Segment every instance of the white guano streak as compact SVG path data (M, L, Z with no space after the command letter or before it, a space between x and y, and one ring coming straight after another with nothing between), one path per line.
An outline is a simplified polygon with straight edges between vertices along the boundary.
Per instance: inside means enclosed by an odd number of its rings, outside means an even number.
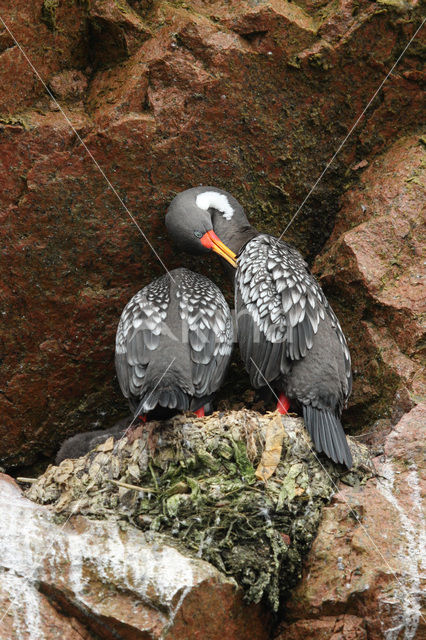
M37 591L35 584L41 571L40 564L43 550L39 541L38 555L33 542L44 540L42 531L33 512L33 505L23 499L18 489L4 480L0 486L0 511L2 524L0 528L0 547L1 551L0 566L0 577L3 591L8 594L12 607L13 624L17 640L43 640L45 636L42 630L42 624L40 610L41 597Z
M105 584L119 584L130 592L137 593L142 601L149 600L149 594L154 590L157 599L169 612L169 616L172 620L182 601L181 596L177 607L175 602L176 594L186 593L199 579L198 570L192 561L171 547L146 543L144 535L137 531L127 530L124 545L118 525L115 521L99 522L85 521L85 531L73 531L72 522L66 529L58 527L53 520L54 515L46 508L34 504L22 496L18 489L4 481L0 481L0 550L0 577L2 588L8 595L12 606L10 610L16 640L45 640L43 597L38 591L38 580L48 581L62 588L72 590L75 601L90 607L90 602L86 602L86 589L90 575L94 573ZM46 554L46 539L51 543Z
M394 595L400 603L400 613L395 616L394 626L384 631L384 640L414 640L417 630L421 615L421 577L419 569L419 563L424 569L424 551L426 544L423 517L420 507L421 502L417 469L415 463L411 464L407 480L411 490L411 495L416 515L415 519L409 516L395 495L394 487L395 477L393 465L389 460L383 466L382 475L384 479L378 482L378 487L382 494L398 513L401 525L401 531L407 544L402 544L398 551L398 557L404 570L399 581L395 586Z

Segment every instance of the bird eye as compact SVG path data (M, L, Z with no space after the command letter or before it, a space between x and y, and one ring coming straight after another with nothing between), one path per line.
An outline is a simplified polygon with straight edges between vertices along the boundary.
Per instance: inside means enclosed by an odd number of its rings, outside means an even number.
M195 237L199 238L200 239L202 238L203 234L201 231L195 230L194 233Z

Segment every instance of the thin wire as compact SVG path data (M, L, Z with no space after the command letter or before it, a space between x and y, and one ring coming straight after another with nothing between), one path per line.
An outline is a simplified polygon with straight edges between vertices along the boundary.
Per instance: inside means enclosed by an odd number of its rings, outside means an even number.
M353 515L364 532L381 558L385 563L390 570L394 578L401 588L403 589L404 585L402 584L394 571L391 566L383 555L378 547L362 523L355 511L353 511ZM311 451L314 456L331 482L336 491L339 491L338 487L328 472L325 468L312 446L311 447ZM266 384L279 403L279 399L275 392L257 365L254 361L252 357L250 357L251 362L252 362L264 380ZM351 507L350 503L342 497L343 502L349 507ZM420 615L424 621L424 617L420 614Z
M292 224L303 207L329 168L334 160L341 150L350 136L381 89L386 81L400 61L426 21L425 17L421 24L415 32L402 52L373 95L360 115L354 123L346 136L343 140L334 154L306 196L278 239L280 240Z
M78 499L65 521L58 530L61 532L69 521L71 517L75 514L79 507L82 499L87 495L89 487L83 493ZM119 440L115 443L113 451L116 452L119 445L127 435L129 430L136 420L138 416L134 416L132 422L128 426ZM174 357L167 367L148 397L148 400L155 391L170 368L173 363L176 359L176 357ZM33 577L34 577L42 561L43 561L54 546L54 542L53 542L39 560L39 564L38 565L33 573ZM11 602L9 606L1 617L0 619L0 623L2 622L12 607L13 603ZM94 482L96 482L103 468L107 461L105 461L100 467L94 478ZM24 578L30 583L31 578Z
M158 387L167 372L176 359L176 357L174 357L152 390L149 395L147 399L147 402L151 397L152 395ZM121 439L116 443L117 448L119 444L124 437L129 433L131 428L139 416L138 416L136 412L136 415L134 415L133 419L129 425L127 426L126 430ZM114 452L116 451L116 447L114 447Z
M5 22L0 14L0 20L29 65L34 73L37 77L50 97L54 102L77 138L99 171L118 200L158 260L162 266L174 282L174 279L167 268L165 264L132 214L96 159L81 137L55 97L48 87L20 44Z
M29 58L1 16L0 20L16 45L39 80L50 97L56 105L79 141L134 224L151 249L154 254L167 273L173 279L166 266L156 251L132 214L81 137ZM281 234L279 238L280 240L294 221L308 199L354 130L390 75L398 64L426 21L426 17L412 37L364 109L351 128L299 207ZM363 525L355 513L354 514L359 524L387 566L398 583L402 586L396 575ZM314 451L311 451L329 478L333 486L338 490L338 488ZM274 391L252 358L251 360L277 400L280 401ZM174 357L150 394L152 394L158 386L175 359ZM63 529L79 505L78 501L61 528ZM116 448L123 439L128 430L134 423L138 416L135 416L124 434L116 444ZM2 621L12 606L12 603L0 619ZM50 551L51 546L44 556Z

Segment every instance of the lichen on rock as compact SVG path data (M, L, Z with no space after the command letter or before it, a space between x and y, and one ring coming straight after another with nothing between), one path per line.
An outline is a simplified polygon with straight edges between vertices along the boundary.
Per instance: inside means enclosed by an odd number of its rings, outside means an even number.
M153 423L138 429L132 443L124 436L114 444L113 437L84 456L75 460L65 460L58 466L52 466L28 489L27 496L43 504L50 503L59 514L77 513L98 518L114 517L127 522L155 536L157 532L167 535L180 550L208 561L243 587L248 602L266 601L275 612L301 575L302 563L314 539L321 517L322 508L336 491L339 478L350 484L362 483L366 478L367 454L365 448L350 442L356 464L351 472L344 472L329 461L320 459L313 451L302 420L273 413L262 415L254 411L242 410L215 414L203 419L183 414L165 423ZM261 460L269 432L282 428L282 453L275 470L266 482L258 479L256 469Z
M41 11L41 19L47 26L53 32L56 28L56 11L59 4L59 0L44 0Z

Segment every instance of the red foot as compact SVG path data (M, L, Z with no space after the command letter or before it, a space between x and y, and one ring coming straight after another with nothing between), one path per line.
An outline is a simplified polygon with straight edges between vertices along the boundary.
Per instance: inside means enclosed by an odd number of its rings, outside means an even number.
M142 414L140 415L139 415L137 419L141 422L144 423L146 423L147 419L147 415L146 414Z
M193 412L198 416L196 417L205 417L204 406L199 409Z
M288 398L283 394L280 394L279 397L277 405L277 411L281 414L287 414L290 406L290 402Z

